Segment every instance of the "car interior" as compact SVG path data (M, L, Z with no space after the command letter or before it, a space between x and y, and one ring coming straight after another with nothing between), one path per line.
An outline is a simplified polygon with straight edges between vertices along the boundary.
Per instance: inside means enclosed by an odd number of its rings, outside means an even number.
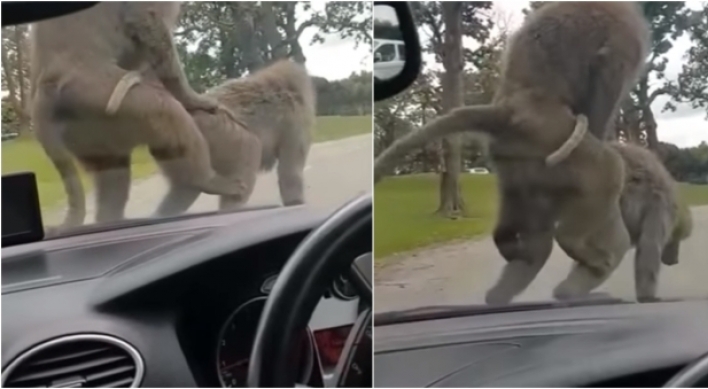
M608 298L601 298L587 301L517 304L506 306L438 306L374 314L375 338L374 343L375 387L708 387L708 300L663 301L639 304ZM382 2L378 3L395 9L407 54L406 61L413 57L409 53L420 53L417 29L405 3ZM415 59L413 64L407 63L397 79L375 82L375 95L389 97L406 89L412 68L417 74L421 65ZM398 85L395 92L377 90L387 82Z
M454 306L372 314L372 195L364 194L331 213L304 206L251 208L227 213L190 214L166 219L133 219L107 225L83 227L68 235L45 240L33 173L3 175L2 300L2 387L296 387L500 387L708 387L708 305L706 300L662 301L638 304L613 299L559 303L518 304L505 307ZM398 94L412 84L421 70L421 49L415 23L408 2L374 2L395 10L405 45L405 64L398 76L373 82L376 102ZM41 8L30 2L2 2L3 25L31 22L81 10L96 3L45 3Z
M299 269L288 265L296 250L331 219L302 207L242 211L231 214L186 217L176 220L72 236L3 248L2 275L3 323L3 387L55 386L75 383L87 386L129 387L139 383L149 387L182 386L245 386L253 348L263 313L270 308L276 315L282 308L268 306L268 301L282 284L280 276ZM318 296L287 291L288 298L300 295L295 303L288 301L286 317L278 318L278 333L292 326L299 336L292 352L286 349L282 368L296 374L291 382L320 387L341 376L339 363L350 353L367 346L354 343L352 338L370 330L370 304L361 298L346 266L358 258L364 268L370 265L370 227L361 222L351 231L336 231L340 241L317 252L317 258L326 257L333 265L322 264L322 276L308 281L298 273L293 286L300 291L306 285L321 291ZM310 312L298 315L291 311L300 304ZM349 362L372 365L370 357ZM370 203L368 196L353 205ZM331 266L340 268L335 277Z
M45 239L34 173L3 175L2 336L2 387L215 387L372 386L372 256L372 195L364 194L331 213L306 206L246 208L235 212L190 214L164 219L132 219L110 224L83 226L62 236ZM52 3L12 2L3 4L3 25L30 22L81 10L96 3Z

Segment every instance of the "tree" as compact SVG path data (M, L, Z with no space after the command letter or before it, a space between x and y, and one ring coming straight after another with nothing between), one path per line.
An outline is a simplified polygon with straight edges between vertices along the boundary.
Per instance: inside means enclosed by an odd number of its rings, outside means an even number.
M462 48L463 57L465 61L475 67L479 67L480 61L484 56L485 50L484 44L490 37L492 28L494 24L489 15L484 12L492 8L492 2L461 2L459 13L462 21L461 36L471 38L482 46L476 49L466 47ZM415 19L421 23L424 29L428 30L431 36L428 43L422 50L435 54L437 63L442 63L443 38L445 25L442 19L442 2L412 2L411 6Z
M313 23L320 28L321 33L336 33L342 38L353 38L356 46L362 43L371 47L373 41L371 33L372 28L373 2L347 1L335 1L326 3L324 14L320 13L315 13L313 17ZM312 43L325 41L321 34L316 34L313 39ZM302 2L306 4L310 2Z
M460 15L463 19L461 29L463 37L474 39L480 45L463 47L464 63L471 65L465 69L460 66L460 81L454 84L461 86L463 104L470 105L488 103L492 98L499 80L500 60L507 34L505 22L494 23L489 15L484 12L491 7L491 3L478 3L462 2ZM386 101L377 103L375 107L375 155L396 139L416 127L424 126L427 121L443 113L443 88L446 71L428 67L419 76L410 88ZM422 21L420 30L423 37L429 39L425 45L425 51L433 54L439 63L443 63L442 48L445 32L445 24L442 18L442 4L437 2L416 3L411 4L418 20ZM411 152L397 164L396 174L408 173L437 172L441 174L441 186L444 179L446 150L440 141L428 144ZM465 134L460 136L461 146L460 156L462 167L485 166L491 168L482 137ZM489 29L494 24L498 24L502 29L493 38L488 31L479 31L480 28ZM375 37L380 37L375 30Z
M461 75L464 65L462 58L462 33L461 18L462 2L443 2L441 6L442 10L442 18L445 28L442 51L443 66L445 70L442 79L442 108L444 114L461 105L463 96ZM461 168L461 159L462 139L460 134L446 137L442 141L444 157L444 170L441 175L440 188L440 205L437 213L450 217L464 214L465 208L459 182L459 176Z
M309 42L301 42L303 33L312 27L316 31L311 44L324 42L323 34L336 34L343 39L352 38L356 44L371 44L371 17L372 4L363 2L328 2L324 11L313 11L310 2L186 2L183 6L183 12L175 37L188 79L194 88L200 91L218 83L225 78L236 78L255 71L279 59L290 58L300 63L307 62L301 45ZM304 17L296 15L298 9L303 11Z
M435 83L439 77L435 72L426 72L420 74L413 84L401 93L387 100L375 103L374 121L376 125L374 129L374 151L376 155L392 144L394 140L406 134L414 128L424 126L427 121L438 115L441 110L440 95L440 86ZM396 164L398 173L440 172L439 146L435 143L431 143L411 152L403 159Z
M463 72L464 100L464 105L477 105L490 103L497 88L501 75L501 59L509 34L506 23L496 23L499 32L497 36L489 40L476 51L476 68ZM477 134L467 134L463 139L463 149L462 153L463 163L463 168L484 167L493 170L492 163L487 152L487 142Z
M16 127L22 137L27 135L30 130L29 103L29 77L28 34L29 30L28 25L21 25L2 28L2 69L3 73L2 84L3 89L8 91L8 101L16 118L17 122Z
M313 79L317 93L317 113L319 116L338 115L366 115L371 114L372 76L371 72L366 71L362 71L358 73L353 73L346 79L331 81L321 77L313 77Z
M175 36L188 78L195 89L202 90L217 83L224 78L236 78L255 71L276 60L289 57L300 63L306 62L299 40L303 32L314 25L312 18L301 21L296 20L295 13L298 2L188 2L183 5L182 16ZM304 6L309 9L309 3Z
M668 170L676 180L699 184L708 184L708 143L704 142L695 147L681 149L674 145L661 142L658 153Z
M628 102L626 112L634 111L640 115L640 129L646 133L646 142L649 148L656 151L659 144L656 130L658 126L651 106L658 96L669 95L674 89L672 81L666 79L665 71L668 59L665 55L673 46L673 42L686 31L688 11L684 2L643 2L642 4L645 15L650 24L652 33L652 45L649 57L646 63L645 69L637 84L629 95L634 107L630 107ZM654 78L659 82L659 86L651 87L650 78Z
M704 2L701 10L692 12L689 16L688 30L692 45L685 57L687 61L683 66L681 74L679 75L678 82L672 93L676 101L684 103L689 102L693 108L704 108L708 119L708 3ZM667 108L672 110L676 108L670 104Z
M462 104L463 99L462 77L465 61L477 69L481 69L487 54L487 48L484 44L490 36L493 22L483 11L491 9L491 2L413 2L412 9L415 17L430 34L429 43L422 49L435 55L436 61L443 64L444 72L440 73L441 95L437 115ZM459 184L459 177L462 161L462 135L455 135L441 140L442 171L440 185L440 205L437 213L451 217L464 215L465 208ZM480 43L481 47L474 49L462 46L462 37L469 37Z

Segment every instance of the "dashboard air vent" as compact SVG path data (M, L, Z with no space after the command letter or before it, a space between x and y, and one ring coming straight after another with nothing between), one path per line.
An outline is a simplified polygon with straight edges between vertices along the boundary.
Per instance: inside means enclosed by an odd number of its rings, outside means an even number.
M2 387L8 387L137 387L141 382L144 371L144 365L140 354L126 342L110 336L85 334L68 336L43 343L23 353L8 366L2 372Z

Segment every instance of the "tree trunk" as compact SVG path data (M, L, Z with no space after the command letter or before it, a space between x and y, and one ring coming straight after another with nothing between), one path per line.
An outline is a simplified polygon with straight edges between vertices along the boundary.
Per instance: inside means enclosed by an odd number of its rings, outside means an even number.
M443 47L443 64L445 71L442 77L442 104L443 112L448 112L462 104L463 96L461 72L463 68L461 37L461 2L442 2L442 17L445 28ZM438 214L453 218L464 216L465 206L459 183L459 178L461 167L461 150L462 142L461 135L446 136L442 141L444 170L441 175L440 186L440 205L437 211Z
M659 143L657 133L657 124L654 116L652 111L650 107L644 107L643 114L643 121L645 125L645 129L647 138L647 144L649 149L657 153L659 147Z
M297 3L293 2L294 3L286 3L287 10L286 15L286 23L285 27L286 35L290 48L290 57L292 57L294 61L301 64L305 64L306 58L299 42L300 37L305 28L312 23L308 21L303 22L297 29L295 23L296 23L295 10Z
M641 145L641 132L639 112L638 108L635 106L634 102L631 98L627 98L623 103L622 108L623 129L628 143L639 145Z
M656 93L649 94L649 88L648 77L643 77L637 85L638 89L637 93L638 101L638 109L637 114L641 113L641 128L643 128L646 133L646 140L648 148L657 153L659 144L656 131L657 127L657 124L651 108L651 105L656 98L661 95L661 93L655 94Z
M223 71L227 79L237 78L240 76L239 69L237 69L236 50L237 44L229 34L225 32L220 32L220 39L222 47L220 54L220 60ZM252 69L249 65L253 62L253 58L246 49L243 57L249 72L251 72L258 68ZM242 29L238 36L244 36ZM243 23L239 25L246 24Z
M27 106L26 96L24 66L24 36L23 32L20 28L16 26L15 33L15 40L17 56L17 62L16 69L18 77L18 83L20 99L20 103L24 111Z
M257 23L256 16L259 9L252 3L237 3L233 2L228 4L228 10L230 11L234 26L233 30L222 29L220 33L220 39L222 43L222 49L220 55L225 76L228 78L237 78L241 76L244 68L251 74L262 68L265 62L264 58L259 46L259 40L256 33L257 28Z
M263 27L263 32L270 49L270 61L287 57L287 46L283 44L283 39L277 27L277 21L276 10L273 5L273 2L261 2L261 7Z
M26 110L22 103L21 96L17 95L24 92L20 89L24 87L23 74L23 67L21 53L22 35L17 26L14 26L15 33L12 40L16 51L19 50L14 62L10 60L6 49L3 46L2 53L2 67L8 92L9 101L18 119L18 129L20 137L29 135L29 118ZM18 91L18 82L20 90Z

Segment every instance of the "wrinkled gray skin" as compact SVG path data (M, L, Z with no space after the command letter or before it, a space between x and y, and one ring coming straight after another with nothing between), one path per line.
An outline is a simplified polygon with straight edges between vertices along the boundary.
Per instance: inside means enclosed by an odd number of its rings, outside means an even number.
M243 156L241 162L235 162L231 156L237 149L221 144L219 135L206 136L211 146L213 168L219 173L237 168L239 180L242 176L247 181L259 171L270 171L277 165L278 182L282 202L286 207L305 203L304 188L304 170L312 139L312 133L315 121L316 97L314 85L304 66L288 60L280 60L244 78L230 80L204 93L210 98L214 99L231 111L259 141L262 148L259 166L253 166L249 161L252 156ZM191 206L201 193L198 189L182 185L172 185L170 191L158 208L157 216L168 216L183 213ZM246 202L252 191L251 186L244 195L220 196L220 210L226 210L237 208ZM245 165L234 168L234 163Z
M689 236L692 228L690 211L680 203L675 182L661 162L651 151L639 146L612 142L607 144L620 154L625 164L625 185L619 200L623 221L628 231L632 246L636 247L635 258L635 289L638 302L656 300L660 262L670 266L678 263L680 241ZM497 227L493 235L500 253L508 262L502 277L505 283L496 285L490 292L518 295L530 284L544 265L552 250L554 226L552 222L552 199L528 187L518 190L506 188L502 184L499 191L505 196Z
M100 223L122 219L129 195L131 153L136 146L146 145L164 173L171 181L212 194L240 194L242 185L217 175L211 166L208 146L188 111L216 112L218 104L213 98L198 95L188 84L172 39L172 31L178 21L180 2L103 2L84 11L35 23L31 29L31 59L32 117L38 139L61 176L67 193L69 209L61 228L53 233L82 224L85 217L85 195L72 157L76 158L93 175L97 198L96 221ZM156 82L135 84L114 109L107 109L112 92L127 73L141 71L154 75Z

